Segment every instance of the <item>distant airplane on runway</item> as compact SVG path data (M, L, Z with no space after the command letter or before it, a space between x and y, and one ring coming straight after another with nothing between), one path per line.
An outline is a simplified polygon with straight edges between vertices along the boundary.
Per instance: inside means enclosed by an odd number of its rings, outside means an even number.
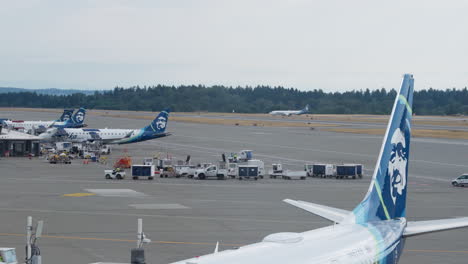
M397 264L403 251L406 238L418 235L468 226L468 217L439 220L419 221L406 221L406 198L407 192L412 110L414 78L412 74L405 74L401 88L396 98L369 189L361 203L353 211L348 211L312 203L287 199L285 202L334 222L332 226L300 233L287 232L268 235L261 242L244 246L234 250L218 251L217 246L214 253L181 261L175 264L285 264L361 264L368 263Z
M168 120L169 109L165 109L146 127L139 129L88 129L66 128L49 128L46 132L39 135L42 141L52 141L56 138L60 138L72 142L87 142L100 141L105 144L125 144L139 142L164 137L171 134L165 132Z
M305 114L309 112L309 105L306 105L304 109L300 110L278 110L272 111L268 114L275 115L287 116L296 115L300 115Z
M6 125L16 130L24 130L24 132L33 133L31 132L38 133L45 131L48 128L52 127L63 128L76 128L85 126L83 125L86 113L86 109L81 108L72 116L70 115L74 112L69 109L65 109L63 114L58 120L48 121L38 121L8 120L2 122Z

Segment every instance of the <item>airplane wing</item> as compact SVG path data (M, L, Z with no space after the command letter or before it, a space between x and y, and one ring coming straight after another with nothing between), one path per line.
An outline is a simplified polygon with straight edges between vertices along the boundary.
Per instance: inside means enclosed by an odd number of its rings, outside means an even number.
M317 215L333 222L338 223L342 222L344 219L348 217L351 212L349 211L317 204L302 201L287 199L283 200L283 201L296 207L300 208L313 214Z
M417 221L409 221L403 235L405 237L413 236L418 235L447 230L460 228L468 226L468 217L462 217L464 218L443 219L439 220Z

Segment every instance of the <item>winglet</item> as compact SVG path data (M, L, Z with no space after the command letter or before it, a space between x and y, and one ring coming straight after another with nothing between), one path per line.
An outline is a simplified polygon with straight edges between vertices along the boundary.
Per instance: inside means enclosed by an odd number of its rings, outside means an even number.
M216 244L214 252L214 254L218 253L219 249L219 240Z

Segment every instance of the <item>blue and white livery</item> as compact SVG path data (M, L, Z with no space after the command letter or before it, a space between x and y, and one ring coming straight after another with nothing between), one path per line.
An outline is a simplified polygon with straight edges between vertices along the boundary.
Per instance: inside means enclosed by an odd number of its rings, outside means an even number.
M43 132L47 129L52 127L61 128L76 128L84 126L84 121L86 113L86 108L81 108L73 115L71 115L73 110L67 109L65 110L59 120L64 120L62 121L36 121L10 120L4 121L4 124L9 127L16 130L21 130L28 133L34 134L38 134Z
M68 120L71 119L72 115L73 115L74 109L64 109L64 111L60 117L60 118L55 121L59 122L63 122Z
M278 110L272 111L268 114L274 115L287 116L296 115L300 115L309 113L309 105L307 105L301 110Z
M100 141L105 144L126 144L144 141L164 137L171 134L165 132L168 120L169 113L169 109L165 109L146 127L139 129L89 129L85 128L81 129L71 128L51 128L39 136L42 141L52 141L57 138L73 142L85 142Z
M407 222L406 217L406 202L411 131L411 124L414 80L412 74L405 74L401 88L395 101L387 129L373 176L368 192L362 202L352 211L344 210L307 202L287 199L283 201L287 203L334 222L335 225L301 233L278 233L267 236L259 243L243 246L236 250L216 251L212 254L176 262L176 264L281 264L285 263L292 264L395 264L399 261L407 237L433 232L464 227L468 226L468 217L440 220Z

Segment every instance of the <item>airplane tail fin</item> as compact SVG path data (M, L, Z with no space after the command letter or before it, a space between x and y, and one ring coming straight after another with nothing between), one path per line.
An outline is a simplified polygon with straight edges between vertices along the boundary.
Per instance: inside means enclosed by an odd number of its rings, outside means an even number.
M70 120L72 125L82 125L84 121L86 113L86 109L82 107L72 116L72 118Z
M407 179L409 159L411 129L412 109L414 80L412 74L405 74L401 88L398 93L394 104L378 159L375 168L371 184L367 193L363 200L353 211L355 218L355 222L362 223L378 220L387 220L406 216L406 207Z
M308 104L304 107L305 108L301 110L300 113L301 114L308 113L309 111L309 104Z
M158 116L152 121L150 125L149 125L144 128L146 132L147 131L157 133L163 133L165 132L169 114L170 110L170 109L167 108L160 112Z
M72 117L74 110L75 109L64 109L64 110L61 116L60 117L57 121L62 122L64 122L68 120Z

